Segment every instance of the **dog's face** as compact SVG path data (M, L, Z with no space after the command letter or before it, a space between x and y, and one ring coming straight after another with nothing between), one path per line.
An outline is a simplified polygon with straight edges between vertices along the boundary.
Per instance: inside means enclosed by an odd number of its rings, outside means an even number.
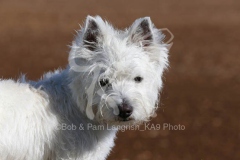
M133 123L133 124L146 121L154 114L158 103L158 93L162 86L162 74L168 63L167 56L167 45L162 43L163 36L160 31L155 28L149 18L141 18L135 21L131 27L124 31L118 31L112 28L108 23L103 21L100 17L88 17L85 26L78 34L76 39L73 43L69 59L71 72L73 80L70 86L77 103L83 112L85 112L90 119L94 119L100 122L105 123L118 124Z

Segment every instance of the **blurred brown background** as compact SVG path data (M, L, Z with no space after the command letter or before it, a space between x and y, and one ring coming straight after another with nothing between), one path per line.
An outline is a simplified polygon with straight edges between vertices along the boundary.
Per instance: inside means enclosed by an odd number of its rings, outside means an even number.
M240 0L187 0L183 1L175 0L167 0L163 1L155 0L150 1L136 0L127 1L93 0L70 0L54 0L50 1L44 0L0 0L0 78L16 78L22 73L27 73L28 78L36 80L46 71L66 66L69 48L67 47L73 39L75 32L85 19L87 15L99 15L113 23L117 27L122 29L129 26L136 18L149 16L158 28L169 28L174 35L174 44L170 52L170 68L164 78L165 85L161 97L161 107L158 111L158 117L152 120L152 124L161 124L165 123L185 125L185 130L179 131L162 130L158 131L129 131L118 134L118 138L109 160L233 160L240 160L239 146L240 142L240 96L239 92L240 86L240 56L239 52L240 32Z

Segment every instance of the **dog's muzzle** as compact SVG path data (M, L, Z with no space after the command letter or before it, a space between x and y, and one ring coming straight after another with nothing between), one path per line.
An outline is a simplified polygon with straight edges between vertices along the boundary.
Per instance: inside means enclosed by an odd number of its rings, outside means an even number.
M129 116L130 117L133 111L133 107L129 105L129 104L124 101L119 105L118 104L119 114L118 116L124 120L125 122Z

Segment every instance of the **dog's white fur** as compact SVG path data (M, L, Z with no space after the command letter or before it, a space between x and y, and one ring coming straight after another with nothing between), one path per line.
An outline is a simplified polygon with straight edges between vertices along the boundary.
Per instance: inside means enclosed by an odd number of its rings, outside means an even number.
M0 156L2 160L8 160L15 159L19 160L66 159L93 160L105 160L114 144L114 140L117 130L109 130L105 129L101 130L86 129L87 124L102 125L118 125L135 124L147 121L154 113L157 107L158 101L158 93L162 86L162 74L168 63L168 54L167 45L162 43L164 37L160 31L154 27L149 17L137 19L130 28L123 31L116 30L108 23L97 16L93 17L88 16L84 27L79 31L71 47L69 58L70 65L63 71L59 70L45 74L41 80L37 82L21 80L17 82L10 80L0 80ZM125 101L134 108L132 114L125 122L118 115L119 111L117 106L123 102ZM82 125L86 128L83 130L79 129L65 130L58 127L64 124L77 126ZM110 80L108 85L104 87L100 86L98 82L102 78ZM88 89L95 80L94 88L92 96L89 94ZM143 78L141 82L137 82L133 79L138 76ZM97 77L94 72L100 68ZM81 71L78 67L85 68ZM99 95L97 91L103 91Z

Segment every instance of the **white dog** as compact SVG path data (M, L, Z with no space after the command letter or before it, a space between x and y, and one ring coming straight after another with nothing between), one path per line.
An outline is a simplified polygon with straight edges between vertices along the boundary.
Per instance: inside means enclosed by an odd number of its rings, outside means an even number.
M49 160L62 159L95 160L105 160L114 144L114 140L117 129L111 126L118 125L124 126L130 124L135 125L147 121L155 112L158 102L158 93L162 86L162 75L164 70L168 64L168 46L162 42L164 36L159 30L155 28L149 17L137 19L132 26L123 31L114 29L110 24L102 20L99 16L93 17L88 16L86 20L85 25L77 34L76 39L73 41L69 57L69 66L64 70L59 70L45 74L41 80L37 82L21 80L17 82L10 80L0 80L0 160Z

